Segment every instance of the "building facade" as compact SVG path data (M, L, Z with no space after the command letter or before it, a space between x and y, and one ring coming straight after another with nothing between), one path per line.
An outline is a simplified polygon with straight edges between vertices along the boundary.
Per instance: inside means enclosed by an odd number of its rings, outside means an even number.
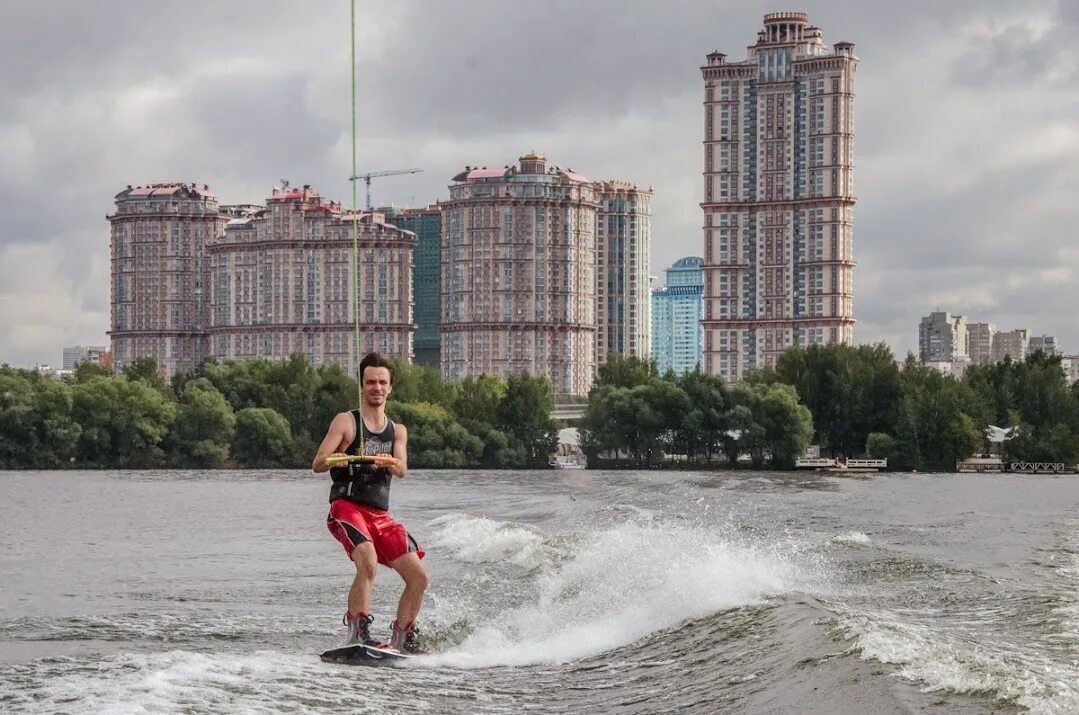
M1008 358L1016 362L1025 360L1027 354L1030 337L1028 329L1017 329L1010 331L998 331L993 337L993 362L999 362Z
M854 76L857 65L853 44L842 42L826 48L819 28L809 25L806 14L786 12L765 15L763 28L744 61L728 62L724 53L712 52L701 69L705 85L704 170L704 370L733 380L758 367L772 365L782 352L793 345L848 343L853 340L853 116Z
M919 358L924 363L949 362L959 360L968 360L969 355L968 344L967 322L965 316L951 314L947 312L935 312L922 318L919 327Z
M532 153L520 157L519 165L488 169L468 167L452 179L449 201L443 203L441 364L443 375L453 380L481 374L527 373L548 376L557 394L587 395L596 370L596 224L597 206L592 181L571 170L547 166L546 158Z
M704 333L701 323L703 300L703 257L687 257L677 260L666 272L666 286L652 291L652 356L661 375L671 371L678 375L692 371L702 364Z
M1034 336L1030 337L1028 345L1028 353L1032 353L1036 351L1041 351L1050 356L1061 355L1062 351L1058 342L1054 336Z
M441 276L441 244L442 210L437 203L421 209L390 209L385 212L388 222L415 234L418 242L415 250L413 264L413 294L414 306L413 315L417 328L414 338L414 355L417 363L438 369L440 364Z
M115 196L115 212L109 216L111 277L110 288L110 339L114 368L120 372L137 357L153 357L164 375L192 371L208 355L207 330L209 324L210 292L207 282L206 247L223 228L226 219L219 213L217 197L205 185L161 183L128 188Z
M353 263L352 215L307 186L300 188L275 188L262 211L229 220L221 236L208 250L213 292L210 334L211 353L218 359L262 358L279 360L299 351L314 364L338 363L345 372L353 375L357 365L354 306L358 307L360 324L360 356L374 350L392 358L412 359L412 257L417 241L413 233L386 223L379 212L359 216L358 264ZM353 296L357 269L360 289L359 297Z
M603 364L609 355L616 354L628 357L648 358L651 350L650 235L652 189L644 189L626 181L601 181L594 184L597 207L596 236L597 280L596 293L597 346L596 351L597 363Z
M107 367L111 365L111 357L107 346L85 346L78 345L63 348L63 370L74 370L81 362L90 362Z
M993 323L967 323L968 353L972 364L988 364L993 362L993 339L998 330Z

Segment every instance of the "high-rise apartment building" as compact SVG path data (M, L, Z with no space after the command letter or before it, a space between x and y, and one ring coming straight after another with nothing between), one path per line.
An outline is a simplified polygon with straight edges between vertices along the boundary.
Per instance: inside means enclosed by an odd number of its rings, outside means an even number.
M1030 337L1028 345L1028 353L1032 353L1036 351L1041 351L1050 356L1058 355L1062 354L1059 343L1055 337L1043 335L1044 336L1034 336Z
M103 366L111 364L111 356L106 346L87 346L78 345L63 348L63 370L74 370L81 362L92 362Z
M821 30L809 24L804 13L784 12L764 16L764 26L744 61L729 62L721 52L710 53L702 70L705 87L704 166L704 227L705 371L738 380L746 371L773 364L782 352L793 345L845 343L853 340L853 203L853 82L857 63L853 43L839 42L829 49L823 42Z
M413 232L418 242L415 250L413 264L413 315L417 328L414 338L414 355L417 363L438 369L440 365L441 275L441 241L442 213L439 204L433 204L425 208L413 209L390 208L385 211L387 220L400 228Z
M597 207L596 238L597 276L596 296L597 344L597 362L602 365L610 354L647 358L651 352L650 235L652 189L644 189L626 181L601 181L594 184Z
M972 364L988 364L993 362L993 339L998 329L993 323L967 323L968 353Z
M703 299L703 259L699 257L685 257L675 262L666 272L666 286L652 291L652 357L661 375L670 370L679 375L692 371L701 365L704 333L701 323Z
M947 362L967 359L969 354L966 316L951 314L947 312L935 312L922 318L919 327L919 357L922 362Z
M417 240L412 233L385 223L382 213L363 214L359 220L358 265L353 263L352 215L307 186L300 188L274 188L264 210L228 222L222 234L208 250L213 284L213 320L210 329L212 354L219 359L255 358L280 359L300 351L314 364L337 363L350 375L356 368L354 306L358 306L360 325L360 357L370 350L409 361L412 353L412 256ZM355 267L359 272L359 297L354 301Z
M993 362L999 362L1009 358L1013 361L1024 361L1028 352L1029 334L1028 329L1017 329L1010 331L998 331L993 337Z
M449 201L443 203L441 365L446 378L463 378L471 375L526 373L548 376L557 394L587 395L596 370L596 202L593 182L571 170L547 166L546 158L530 152L520 158L519 165L488 169L468 167L452 179Z
M206 246L222 229L226 219L219 213L217 197L205 185L161 183L128 188L115 196L115 212L109 216L111 265L111 350L115 369L120 372L137 357L153 357L164 374L193 370L207 355L207 329L209 322L210 292L206 282Z

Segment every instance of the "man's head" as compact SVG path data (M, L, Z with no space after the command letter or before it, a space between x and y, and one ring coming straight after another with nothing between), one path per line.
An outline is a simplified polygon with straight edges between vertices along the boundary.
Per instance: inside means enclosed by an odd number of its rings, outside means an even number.
M368 354L361 360L360 367L361 384L363 399L365 403L371 406L378 406L384 404L392 390L393 380L393 368L392 363L377 353L373 352Z

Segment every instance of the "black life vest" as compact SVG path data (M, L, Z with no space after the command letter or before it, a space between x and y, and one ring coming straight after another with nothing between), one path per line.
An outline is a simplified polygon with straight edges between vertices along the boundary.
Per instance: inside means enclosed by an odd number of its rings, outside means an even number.
M392 478L387 468L377 466L369 462L352 462L347 465L330 468L330 475L333 481L330 492L329 502L344 498L357 504L387 511L389 507L389 494ZM359 454L360 439L364 440L364 455L392 455L395 438L394 423L388 419L384 428L378 433L370 431L362 418L359 409L350 411L356 425L356 435L346 451L350 455Z

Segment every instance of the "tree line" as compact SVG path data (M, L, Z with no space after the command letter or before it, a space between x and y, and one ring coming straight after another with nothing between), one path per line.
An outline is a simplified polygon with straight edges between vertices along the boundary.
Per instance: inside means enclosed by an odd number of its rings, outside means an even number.
M205 361L194 373L176 375L170 382L163 381L152 358L134 360L122 374L115 374L93 363L83 363L60 383L40 373L0 366L0 469L308 467L334 415L358 405L357 381L335 365L315 367L300 353L285 360ZM549 419L555 400L548 380L519 374L506 380L488 375L459 382L444 381L436 369L402 363L396 365L394 390L387 406L389 417L410 427L409 461L411 467L543 467L557 444L557 426Z
M1059 358L1037 351L1022 360L970 366L960 379L945 375L909 356L900 364L886 345L794 347L780 356L774 368L760 369L733 386L697 371L677 377L672 374L660 376L649 361L615 358L602 367L589 399L582 438L592 465L662 466L676 459L695 467L733 467L741 456L757 467L789 468L808 444L820 445L823 456L887 458L891 469L953 471L956 461L990 451L984 430L990 425L1012 428L1012 437L1000 448L1004 461L1079 462L1079 383L1068 386Z
M753 467L790 468L809 444L819 444L824 455L884 457L893 469L952 470L956 461L989 450L984 434L987 425L1012 428L1013 437L1002 445L1004 460L1079 462L1079 384L1068 386L1059 359L1037 351L1023 360L971 366L961 378L948 377L908 356L902 364L882 345L795 347L782 354L775 367L758 370L733 386L701 372L659 375L652 361L614 356L599 369L580 424L582 445L591 466L668 467L674 462L701 468L724 468L747 462ZM0 367L0 469L58 468L237 467L307 467L333 416L357 405L357 382L334 365L315 367L299 353L286 360L206 361L196 372L162 380L152 359L138 359L118 376L92 363L83 363L61 383L33 371ZM398 363L387 414L410 427L410 466L432 468L544 467L557 445L558 426L550 418L555 398L547 378L524 375L445 381L436 369Z

